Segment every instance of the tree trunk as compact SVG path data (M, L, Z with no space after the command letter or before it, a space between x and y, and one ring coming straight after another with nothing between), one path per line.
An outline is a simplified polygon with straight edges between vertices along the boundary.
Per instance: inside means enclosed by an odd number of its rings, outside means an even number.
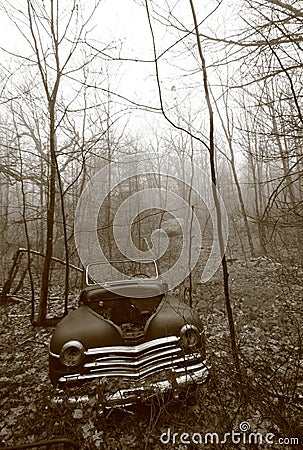
M212 190L217 216L217 226L218 236L222 260L222 266L224 290L225 302L229 325L231 345L232 355L237 372L240 376L240 364L236 341L236 335L232 308L230 300L228 277L229 277L225 253L224 250L224 243L222 225L222 219L220 205L217 193L217 182L216 178L215 157L214 130L214 120L208 84L207 72L205 59L203 54L195 9L193 2L193 0L189 0L191 8L194 24L199 56L202 65L203 79L204 92L208 110L209 124L209 157L211 172L212 186Z
M50 165L49 196L48 200L47 217L46 247L45 256L42 275L40 296L39 303L39 310L37 320L37 326L43 326L46 321L49 284L51 262L53 249L53 241L54 219L55 208L56 186L56 145L55 122L55 104L52 100L49 105L50 123L50 139L49 143Z

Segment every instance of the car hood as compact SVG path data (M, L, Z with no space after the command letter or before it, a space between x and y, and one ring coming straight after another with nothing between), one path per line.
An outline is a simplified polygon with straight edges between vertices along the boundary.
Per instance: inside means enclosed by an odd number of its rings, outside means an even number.
M59 354L62 346L69 340L77 340L81 342L86 349L106 346L114 346L127 345L131 344L125 340L121 328L110 320L104 318L90 307L88 302L81 305L78 309L72 312L59 323L53 334L50 344L50 351L55 354ZM176 300L169 300L164 297L160 302L156 310L147 320L144 325L144 334L141 341L147 341L158 338L173 335L178 336L180 330L185 323L190 323L196 325L202 332L202 324L199 316L185 304Z

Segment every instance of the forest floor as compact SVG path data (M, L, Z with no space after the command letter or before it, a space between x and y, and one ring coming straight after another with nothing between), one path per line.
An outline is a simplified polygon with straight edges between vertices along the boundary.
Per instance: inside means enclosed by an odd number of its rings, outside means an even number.
M241 381L236 377L230 350L228 326L225 311L220 271L207 285L195 284L194 305L203 316L208 350L208 360L212 368L209 381L203 386L198 387L195 393L178 400L174 399L156 400L149 404L139 404L126 410L115 410L100 414L93 404L55 404L51 402L53 391L48 376L48 346L53 328L34 328L29 322L30 304L26 299L12 298L0 306L1 348L0 383L0 447L5 448L35 441L64 437L72 439L77 442L82 450L170 449L179 450L202 448L214 449L303 448L303 405L301 399L303 384L303 348L302 344L303 290L303 274L295 267L284 267L267 259L259 259L229 263L229 279L242 373ZM259 434L256 439L263 439L262 445L247 441L250 432ZM219 443L213 434L205 445L198 442L207 433L218 433ZM60 444L46 448L60 449Z

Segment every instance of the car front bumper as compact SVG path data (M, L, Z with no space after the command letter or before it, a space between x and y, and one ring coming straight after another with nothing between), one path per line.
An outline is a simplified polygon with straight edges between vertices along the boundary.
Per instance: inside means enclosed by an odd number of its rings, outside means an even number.
M100 411L101 412L107 409L126 407L134 404L140 401L146 401L155 396L160 396L168 392L172 392L174 397L178 397L181 391L192 386L205 383L209 375L209 368L204 361L191 367L190 372L186 369L175 371L167 370L155 376L140 380L133 380L120 378L99 380L94 395L93 403L97 403ZM68 395L65 390L57 389L57 395L51 400L56 403L61 403L64 401L71 403L88 403L92 404L92 395L82 395L76 394Z
M105 394L104 403L104 408L124 407L135 403L139 401L144 401L156 395L163 394L167 392L172 391L177 398L180 390L195 385L204 383L208 377L209 369L204 362L197 365L195 369L188 372L184 370L178 373L171 371L166 373L166 378L156 381L144 380L143 382L139 382L122 384L121 388Z
M58 380L58 386L69 389L69 386L84 386L88 382L96 387L99 403L109 408L128 405L171 390L177 395L180 389L191 385L204 383L208 376L209 369L206 364L204 348L197 348L187 352L181 346L179 336L168 336L154 339L137 345L101 347L88 349L85 353L85 361L82 367L75 373L55 374ZM52 362L59 362L59 355L51 354ZM53 364L49 366L53 369Z

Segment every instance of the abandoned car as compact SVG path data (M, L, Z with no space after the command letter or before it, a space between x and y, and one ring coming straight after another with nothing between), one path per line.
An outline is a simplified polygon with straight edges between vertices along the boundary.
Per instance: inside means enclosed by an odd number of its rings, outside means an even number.
M177 394L180 389L205 382L208 376L203 329L199 315L185 304L167 294L168 286L160 279L155 261L152 261L154 274L143 268L141 260L133 275L127 275L121 280L102 283L94 277L99 264L95 263L86 267L85 286L79 298L79 307L67 315L57 326L51 339L49 353L49 371L52 384L60 389L70 386L76 386L95 380L100 388L99 402L106 408L126 406L164 392L171 391Z

